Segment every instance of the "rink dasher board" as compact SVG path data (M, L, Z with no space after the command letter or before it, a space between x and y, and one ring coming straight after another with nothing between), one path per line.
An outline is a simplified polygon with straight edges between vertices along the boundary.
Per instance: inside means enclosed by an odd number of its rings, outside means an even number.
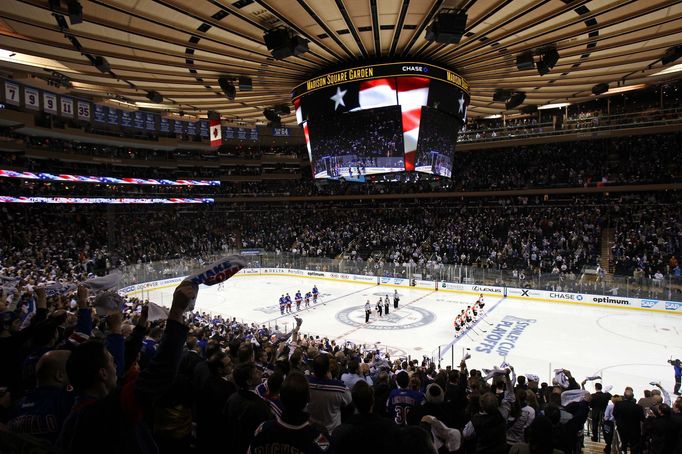
M492 286L451 283L434 281L414 280L415 286L407 279L324 272L307 270L276 268L247 268L234 275L232 279L253 276L289 277L358 284L430 291L438 291L468 295L478 295L482 294L486 297L495 297L558 304L565 304L606 308L622 309L671 314L682 314L682 302L587 294ZM184 277L173 278L137 284L119 290L119 295L130 296L152 290L159 290L176 286Z

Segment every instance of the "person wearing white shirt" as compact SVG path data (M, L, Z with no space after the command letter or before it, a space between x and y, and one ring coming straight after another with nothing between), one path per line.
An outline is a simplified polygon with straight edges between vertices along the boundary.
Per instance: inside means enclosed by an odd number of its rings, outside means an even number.
M348 372L341 375L341 379L344 383L348 389L352 389L355 384L359 381L362 380L366 382L371 386L373 385L372 379L363 372L368 371L368 367L365 363L361 364L354 360L351 360L348 365Z
M603 419L602 427L605 444L604 452L611 453L611 447L615 426L615 419L613 415L614 403L614 399L608 400L607 406L604 412Z

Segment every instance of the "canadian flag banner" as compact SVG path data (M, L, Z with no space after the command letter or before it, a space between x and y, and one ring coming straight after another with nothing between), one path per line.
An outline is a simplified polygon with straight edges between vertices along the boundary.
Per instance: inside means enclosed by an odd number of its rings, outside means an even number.
M210 138L211 142L210 143L211 147L219 147L222 143L221 124L220 120L209 120L210 130Z

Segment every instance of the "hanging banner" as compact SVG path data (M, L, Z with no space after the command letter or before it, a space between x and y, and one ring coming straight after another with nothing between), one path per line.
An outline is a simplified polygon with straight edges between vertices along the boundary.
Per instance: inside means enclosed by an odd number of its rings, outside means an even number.
M27 109L35 110L39 110L39 91L33 88L25 87L24 90L24 102Z
M5 82L5 101L6 103L18 106L20 105L19 90L19 86L13 83L9 82Z
M60 101L62 102L60 103L61 109L61 115L64 116L69 117L73 117L73 99L71 98L61 97Z
M78 118L79 120L90 121L90 103L83 101L79 101L77 102L78 112Z
M57 103L57 95L47 92L43 92L43 108L44 112L54 114L58 114Z

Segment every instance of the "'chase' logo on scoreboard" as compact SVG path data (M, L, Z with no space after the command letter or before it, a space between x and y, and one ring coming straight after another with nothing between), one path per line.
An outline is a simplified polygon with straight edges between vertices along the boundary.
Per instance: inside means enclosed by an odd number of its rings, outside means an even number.
M414 65L415 66L405 65L407 66L402 66L402 71L405 72L417 72L428 73L429 71L428 67L426 66Z

